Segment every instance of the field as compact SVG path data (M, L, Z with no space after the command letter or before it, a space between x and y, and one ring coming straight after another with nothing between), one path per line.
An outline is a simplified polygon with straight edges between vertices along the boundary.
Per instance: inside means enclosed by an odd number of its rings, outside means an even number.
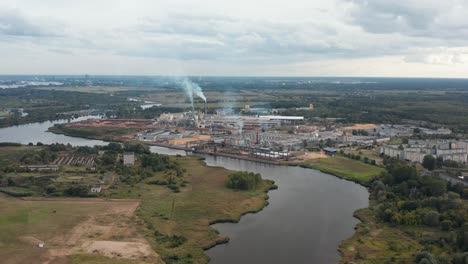
M372 149L367 149L349 148L344 150L344 153L348 154L352 154L361 156L362 158L366 157L370 160L375 160L377 165L383 165L383 158L379 155L380 149L379 151L379 147Z
M213 229L209 225L220 220L231 221L237 221L243 213L261 210L266 204L266 191L271 186L270 182L265 181L260 189L253 191L235 191L225 187L226 176L232 172L218 167L206 167L201 159L189 158L178 158L184 168L190 168L185 178L188 186L181 188L180 193L175 193L165 186L142 183L136 185L130 190L123 188L115 190L109 197L139 197L143 201L136 214L147 224L146 237L152 246L163 258L168 263L188 263L184 261L193 261L193 263L206 263L208 259L203 250L226 240ZM162 177L162 173L146 181L153 181Z
M365 185L371 180L373 176L377 176L381 174L384 170L382 168L364 163L364 162L359 161L338 156L333 156L333 157L314 159L306 161L300 164L301 166L319 170L345 179L355 181L364 185Z
M103 93L105 94L131 90L136 88L128 87L118 87L98 86L84 86L86 87L80 86L73 87L71 86L65 86L63 87L44 87L38 88L36 89L47 90L52 90L67 91L76 92L97 93Z
M25 200L6 197L0 194L0 255L3 263L84 263L82 262L99 264L108 263L161 263L160 258L151 248L147 241L140 235L138 231L142 224L133 214L141 201L137 200L68 199L52 199L40 198ZM39 243L44 243L44 248L39 247Z
M49 128L49 131L54 133L67 135L68 136L80 137L94 139L102 139L102 140L119 138L123 136L131 135L141 130L133 128L109 127L70 127L61 125L57 125Z
M9 112L0 110L0 117L10 116L9 115L11 114Z

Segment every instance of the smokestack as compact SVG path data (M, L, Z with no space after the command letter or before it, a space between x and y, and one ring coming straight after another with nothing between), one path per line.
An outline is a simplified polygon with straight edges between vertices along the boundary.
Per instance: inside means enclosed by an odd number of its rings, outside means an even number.
M206 116L207 112L207 103L205 100L204 105L204 113Z

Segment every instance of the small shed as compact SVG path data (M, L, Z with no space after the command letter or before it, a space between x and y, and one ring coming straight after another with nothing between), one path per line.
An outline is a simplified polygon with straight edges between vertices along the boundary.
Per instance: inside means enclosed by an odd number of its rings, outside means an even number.
M133 152L125 152L123 155L123 164L128 166L136 164L135 163L135 156Z
M95 185L91 188L90 192L93 193L100 193L102 189L101 185L97 185L99 184Z
M336 155L337 151L337 149L329 147L327 147L322 150L326 153L325 154L332 156Z

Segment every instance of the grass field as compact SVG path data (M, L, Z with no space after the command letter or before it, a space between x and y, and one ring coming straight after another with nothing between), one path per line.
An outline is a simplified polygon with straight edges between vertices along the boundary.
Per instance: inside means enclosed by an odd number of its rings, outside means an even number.
M219 220L237 221L243 213L259 210L265 206L267 197L266 192L272 183L265 181L260 189L253 191L235 191L225 187L226 176L232 172L222 168L205 166L201 160L191 157L177 158L184 168L188 168L188 172L185 178L188 186L181 188L181 193L174 193L165 186L150 185L145 183L141 183L134 186L130 192L124 188L115 190L111 197L138 197L142 199L142 203L136 214L147 224L146 237L153 247L164 259L168 263L189 263L187 261L193 261L193 263L206 263L208 259L203 250L227 239L222 237L208 225ZM187 240L179 246L171 245L174 236L182 237ZM147 180L148 181L158 179L163 176L161 174ZM160 235L156 236L156 230Z
M23 200L7 197L0 193L0 253L1 263L49 263L94 263L99 264L112 263L146 263L144 258L140 256L124 260L110 259L106 251L97 252L89 250L96 241L117 241L114 243L129 243L127 241L138 241L143 249L145 244L150 248L146 241L138 234L134 223L139 223L131 216L140 202L135 200L107 201L96 199L45 199ZM159 259L153 251L147 252L151 257L146 259L153 263L160 263ZM37 246L42 242L46 245L43 249ZM121 253L124 259L126 253Z
M117 138L121 136L132 134L142 130L131 128L109 127L70 127L61 125L57 125L47 129L51 132L59 134L63 134L69 136L80 137L92 139L100 139L104 140L108 139Z
M355 234L350 238L346 240L341 244L339 249L342 255L341 263L352 263L375 264L386 263L386 261L393 261L389 263L414 263L414 253L419 251L422 247L418 242L401 229L392 227L386 224L378 223L375 218L372 209L366 208L355 211L355 216L363 222L358 224Z
M375 160L377 165L383 165L383 158L379 155L380 153L379 147L372 149L347 149L344 151L346 154L350 153L355 155L359 155L363 158L366 157L370 160Z
M68 86L64 87L45 87L37 88L35 89L50 90L68 91L77 92L98 93L111 93L123 91L126 91L134 89L136 90L137 88L125 87L115 87L99 86L85 87L81 86L73 87ZM137 89L140 90L144 90L139 88Z
M377 176L381 174L385 169L375 166L359 161L343 157L337 156L332 157L309 160L299 164L304 167L315 169L349 180L355 181L365 185L371 180L373 176Z

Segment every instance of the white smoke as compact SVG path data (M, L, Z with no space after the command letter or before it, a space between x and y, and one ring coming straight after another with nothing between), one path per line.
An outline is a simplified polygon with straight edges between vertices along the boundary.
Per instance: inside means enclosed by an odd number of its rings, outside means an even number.
M203 100L206 104L207 100L203 92L201 87L197 84L186 78L182 80L181 85L184 90L184 91L189 98L192 109L193 112L194 108L194 95L195 95Z

